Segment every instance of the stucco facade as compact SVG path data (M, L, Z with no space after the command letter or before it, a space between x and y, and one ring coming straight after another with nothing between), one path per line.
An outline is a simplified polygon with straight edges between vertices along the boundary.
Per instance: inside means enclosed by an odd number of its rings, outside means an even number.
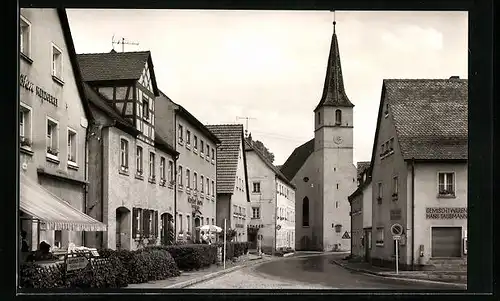
M295 248L295 191L292 187L277 177L275 177L276 189L276 198L277 202L276 209L276 249L285 248Z
M244 141L240 139L238 154L238 161L237 165L236 174L235 185L233 193L230 197L231 209L232 215L231 224L231 228L236 230L237 234L234 240L244 242L248 241L247 232L247 227L249 216L247 210L248 205L247 190L247 178L245 174L244 149L243 145Z
M176 124L176 149L179 153L179 157L177 161L177 229L178 237L182 239L189 237L193 239L199 238L195 228L204 225L208 224L212 225L216 223L216 209L217 207L215 195L216 171L216 144L203 133L194 125L178 113L175 118ZM207 155L207 145L210 149ZM210 183L207 188L207 178ZM188 131L190 137L187 139Z
M19 118L20 128L20 171L60 198L71 204L75 208L84 211L86 181L85 176L85 143L87 119L71 60L71 54L60 18L56 9L34 9L20 8L21 30L21 48L19 66L20 70L20 114ZM20 227L28 233L27 239L32 250L36 250L39 242L45 240L55 249L67 247L70 242L81 246L83 242L83 232L53 230L41 231L39 241L35 229L29 220L23 220ZM69 27L67 33L70 39Z

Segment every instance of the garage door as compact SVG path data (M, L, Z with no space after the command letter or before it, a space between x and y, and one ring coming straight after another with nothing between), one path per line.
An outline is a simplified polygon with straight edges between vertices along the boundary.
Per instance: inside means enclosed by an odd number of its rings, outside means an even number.
M432 257L461 257L461 249L462 231L461 227L432 227Z

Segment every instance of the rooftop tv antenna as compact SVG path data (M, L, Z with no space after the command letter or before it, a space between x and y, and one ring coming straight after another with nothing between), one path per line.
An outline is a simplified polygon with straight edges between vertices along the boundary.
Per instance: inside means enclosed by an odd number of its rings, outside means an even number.
M124 46L127 45L139 45L139 43L138 42L134 42L130 41L127 40L123 37L119 39L115 40L115 36L113 34L112 41L112 47L114 51L114 47L115 43L117 45L121 44L122 46L122 52L124 52Z
M238 120L242 120L242 119L246 120L245 129L245 137L248 137L248 121L251 120L256 120L256 118L248 117L247 116L243 117L237 116L236 119Z

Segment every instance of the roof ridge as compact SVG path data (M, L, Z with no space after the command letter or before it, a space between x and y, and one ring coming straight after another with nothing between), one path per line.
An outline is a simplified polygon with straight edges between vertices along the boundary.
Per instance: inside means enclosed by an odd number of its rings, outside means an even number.
M383 81L466 81L469 79L465 78L385 78L387 79L383 79Z
M238 126L243 126L243 124L208 124L205 126L236 126L240 127Z
M151 51L149 50L146 50L142 51L135 51L117 52L101 52L83 53L77 53L77 55L87 55L108 54L114 54L112 55L123 54L140 53L151 53Z

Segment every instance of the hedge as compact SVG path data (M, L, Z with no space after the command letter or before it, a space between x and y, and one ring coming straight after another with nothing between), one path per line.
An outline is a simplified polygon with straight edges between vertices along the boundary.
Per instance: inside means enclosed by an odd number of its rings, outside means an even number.
M164 250L171 254L178 268L182 270L197 270L211 265L217 263L217 249L215 245L197 244L187 244L183 245L161 246L156 246L148 247L148 249L153 249Z
M119 260L111 258L107 259L97 258L92 260L93 270L89 265L84 269L71 273L65 273L66 266L65 263L56 263L45 267L35 263L25 263L20 266L20 286L23 288L111 288L126 287L127 285L122 273L124 268Z

